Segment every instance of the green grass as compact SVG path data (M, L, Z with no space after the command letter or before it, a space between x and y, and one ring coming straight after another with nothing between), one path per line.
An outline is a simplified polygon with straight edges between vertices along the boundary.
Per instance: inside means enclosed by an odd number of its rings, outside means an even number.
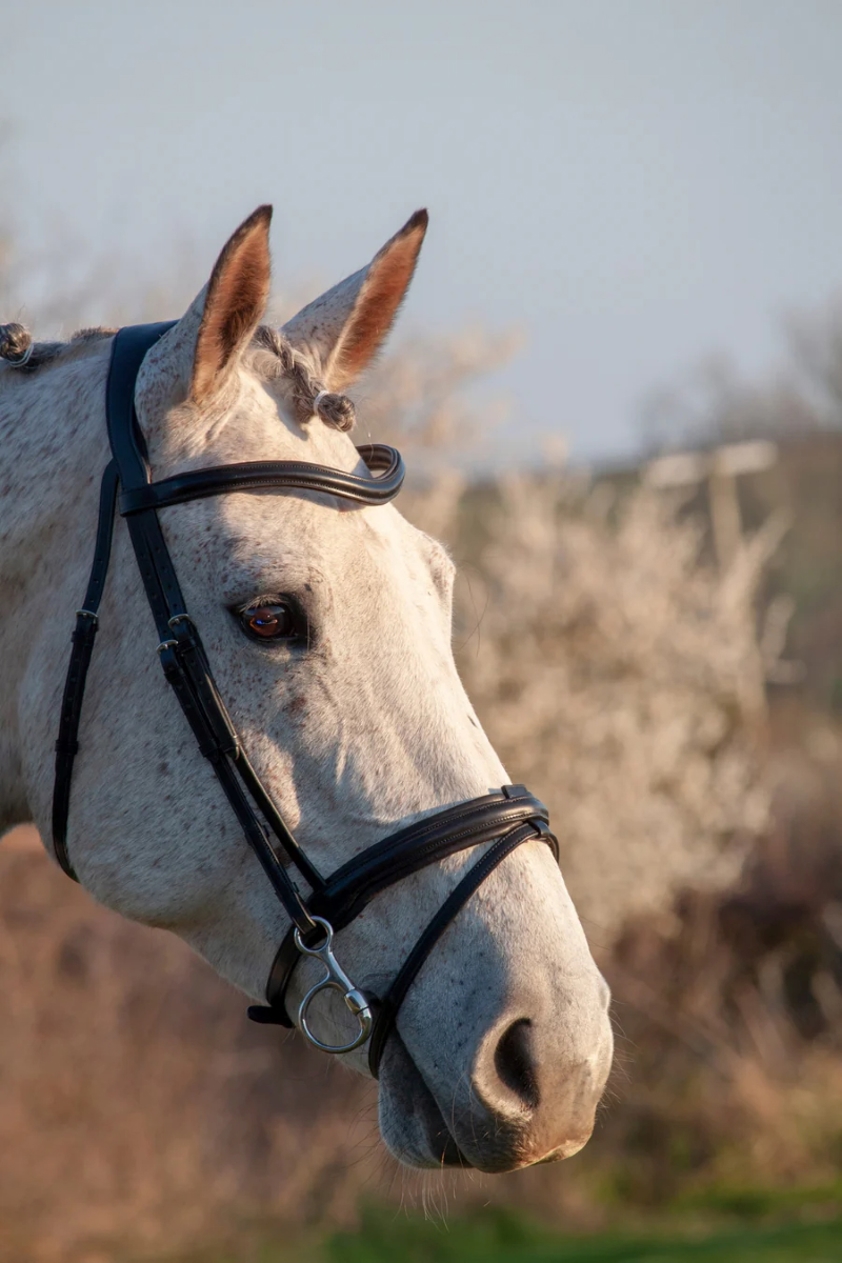
M716 1260L720 1263L842 1263L842 1219L824 1223L734 1228L692 1238L651 1233L644 1236L621 1233L605 1233L584 1237L564 1237L535 1228L509 1214L489 1213L475 1219L456 1221L448 1226L369 1212L358 1232L335 1234L323 1246L325 1263L650 1263L680 1263L684 1260ZM276 1263L269 1257L264 1263Z
M701 1191L680 1193L670 1204L671 1211L680 1213L704 1213L750 1220L766 1219L833 1218L842 1206L842 1178L820 1185L798 1185L788 1188L773 1189L755 1186L711 1186Z
M269 1236L246 1251L184 1257L171 1263L679 1263L712 1260L722 1263L842 1263L842 1217L813 1222L768 1223L734 1222L731 1226L702 1230L663 1225L645 1232L614 1231L585 1235L563 1235L541 1227L506 1210L491 1210L441 1223L385 1209L368 1208L358 1230L338 1232L307 1242Z
M184 1255L169 1263L679 1263L708 1260L718 1263L842 1263L842 1204L835 1197L821 1196L799 1202L771 1201L762 1208L767 1218L757 1223L751 1219L761 1209L756 1199L717 1200L718 1219L711 1219L711 1201L689 1220L684 1209L675 1219L669 1214L647 1229L619 1229L584 1235L564 1234L531 1222L508 1209L489 1209L443 1222L380 1207L366 1207L359 1228L295 1241L282 1231L269 1231L227 1252Z

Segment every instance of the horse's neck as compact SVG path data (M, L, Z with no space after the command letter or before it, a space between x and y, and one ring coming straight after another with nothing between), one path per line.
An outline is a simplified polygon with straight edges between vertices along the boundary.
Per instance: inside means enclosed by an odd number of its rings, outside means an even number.
M63 644L69 641L75 608L81 603L94 537L99 479L108 454L104 417L104 390L108 342L95 352L27 375L8 368L0 369L0 720L0 831L31 817L25 795L20 728L23 682L33 667L33 653L49 651L57 660L41 664L55 674L57 722ZM42 637L45 620L56 621L55 636Z

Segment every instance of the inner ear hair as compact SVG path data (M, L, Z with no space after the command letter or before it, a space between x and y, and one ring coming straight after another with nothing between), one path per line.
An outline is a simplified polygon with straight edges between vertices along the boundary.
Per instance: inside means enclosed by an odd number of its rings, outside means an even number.
M325 375L332 389L341 390L352 384L377 356L390 331L413 276L428 224L428 212L423 209L414 213L405 225L376 255L367 269L355 301L326 367Z
M260 206L234 233L219 256L208 284L194 357L191 397L200 402L220 388L234 364L251 339L265 311L269 296L271 276L269 233L272 211L271 206Z

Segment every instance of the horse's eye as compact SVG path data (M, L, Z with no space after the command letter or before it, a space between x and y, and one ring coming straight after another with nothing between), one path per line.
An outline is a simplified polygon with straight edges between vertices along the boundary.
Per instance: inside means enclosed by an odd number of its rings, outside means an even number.
M301 635L300 621L296 611L290 603L279 600L263 600L239 610L239 617L242 628L250 637L263 641L279 641L295 639Z

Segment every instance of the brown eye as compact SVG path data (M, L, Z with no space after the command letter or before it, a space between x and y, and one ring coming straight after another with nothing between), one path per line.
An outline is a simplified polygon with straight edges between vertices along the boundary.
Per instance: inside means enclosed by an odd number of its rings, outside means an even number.
M240 611L240 621L243 628L250 636L263 641L294 639L298 634L297 622L294 610L286 602L259 602Z

